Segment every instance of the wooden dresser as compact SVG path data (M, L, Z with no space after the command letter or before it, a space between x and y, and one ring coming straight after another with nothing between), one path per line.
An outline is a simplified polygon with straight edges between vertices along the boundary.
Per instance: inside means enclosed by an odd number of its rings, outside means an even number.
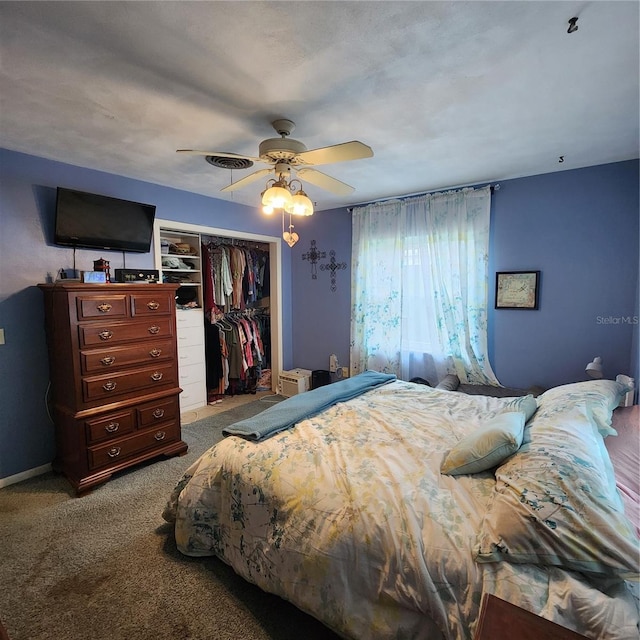
M170 456L185 453L188 447L181 439L176 332L175 294L177 284L90 284L63 282L39 285L44 294L44 300L51 383L50 406L56 429L56 457L52 467L66 476L79 494L109 479L113 473L160 455Z
M473 640L589 640L585 636L534 614L511 603L505 601L491 594L485 594L482 601L479 621Z

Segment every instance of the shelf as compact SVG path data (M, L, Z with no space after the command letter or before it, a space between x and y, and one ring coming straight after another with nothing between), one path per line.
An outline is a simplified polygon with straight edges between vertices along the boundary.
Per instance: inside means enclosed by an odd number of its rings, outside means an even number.
M164 243L165 251L167 250L167 243L173 246L173 251L161 252L159 258L159 269L161 281L166 282L166 278L178 275L189 279L175 282L179 287L188 287L196 292L195 302L201 307L203 298L202 287L201 258L200 251L201 247L200 240L200 235L176 230L164 229L160 226L159 231L160 244ZM193 265L194 268L172 268L161 265L164 258L171 258L177 260L182 260L188 265ZM189 245L192 252L186 253L175 251L175 245Z
M201 256L193 254L172 253L168 253L166 254L160 254L164 257L174 257L178 258L195 259L199 260Z

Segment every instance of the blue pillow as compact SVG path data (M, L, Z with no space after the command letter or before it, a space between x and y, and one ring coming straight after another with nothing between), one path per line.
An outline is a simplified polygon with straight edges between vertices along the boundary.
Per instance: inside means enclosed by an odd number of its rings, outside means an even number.
M518 450L522 442L526 415L522 411L506 410L488 421L482 426L458 442L446 456L441 466L441 473L449 475L471 474L494 468Z
M510 401L503 411L520 411L524 413L525 417L525 423L529 421L538 408L537 400L530 393L529 395L517 397Z

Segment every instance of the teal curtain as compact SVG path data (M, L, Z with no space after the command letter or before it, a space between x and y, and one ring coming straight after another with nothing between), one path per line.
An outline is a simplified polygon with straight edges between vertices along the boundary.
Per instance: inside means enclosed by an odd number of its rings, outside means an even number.
M401 380L421 376L434 384L448 373L456 373L462 382L499 385L490 365L487 350L488 256L491 191L487 188L467 189L357 207L353 210L351 356L351 369L355 374L368 369L396 374Z

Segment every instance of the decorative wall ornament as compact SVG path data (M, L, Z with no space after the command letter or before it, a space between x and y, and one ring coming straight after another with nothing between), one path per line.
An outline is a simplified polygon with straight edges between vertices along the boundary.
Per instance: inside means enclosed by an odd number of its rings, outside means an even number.
M330 271L330 275L331 283L330 289L333 293L337 290L336 279L336 271L346 269L347 265L346 262L337 263L335 257L335 251L331 250L329 253L330 257L330 261L328 264L324 264L320 265L320 269Z
M326 251L319 251L316 246L316 241L311 239L310 246L310 250L306 253L302 255L302 260L308 260L311 264L312 279L317 279L317 266L318 260L326 257Z

